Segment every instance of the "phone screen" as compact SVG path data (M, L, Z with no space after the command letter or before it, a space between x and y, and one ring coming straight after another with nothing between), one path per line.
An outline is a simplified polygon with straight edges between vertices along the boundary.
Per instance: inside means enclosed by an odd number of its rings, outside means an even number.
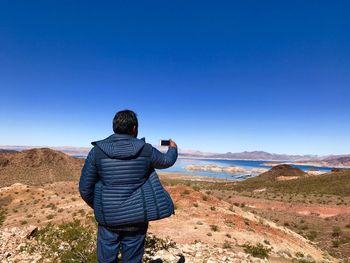
M170 140L161 140L160 143L161 146L169 146L170 144Z

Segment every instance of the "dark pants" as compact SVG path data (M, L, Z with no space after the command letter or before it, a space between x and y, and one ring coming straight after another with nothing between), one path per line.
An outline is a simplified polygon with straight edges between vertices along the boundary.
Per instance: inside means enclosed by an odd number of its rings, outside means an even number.
M118 262L118 254L120 247L122 252L122 262L129 263L141 263L144 252L144 247L146 234L148 226L136 231L112 231L98 224L97 243L97 257L99 263L112 263Z

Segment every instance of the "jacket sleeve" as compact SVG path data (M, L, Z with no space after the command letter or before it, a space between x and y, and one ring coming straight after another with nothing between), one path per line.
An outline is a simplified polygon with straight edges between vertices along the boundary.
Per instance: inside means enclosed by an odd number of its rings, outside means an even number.
M160 152L159 150L153 147L152 146L152 151L151 164L153 168L160 169L164 169L173 166L177 159L178 155L178 153L177 148L173 147L169 147L168 151L165 153Z
M97 167L96 167L94 155L95 155L95 148L93 148L89 153L85 161L85 163L82 170L80 179L79 184L79 191L82 198L92 209L93 207L94 191L95 185L99 179L99 177L97 171Z

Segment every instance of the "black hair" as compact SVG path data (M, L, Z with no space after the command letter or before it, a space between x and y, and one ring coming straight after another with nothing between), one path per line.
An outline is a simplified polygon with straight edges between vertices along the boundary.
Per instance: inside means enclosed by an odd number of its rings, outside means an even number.
M138 121L136 113L130 110L124 110L116 113L114 118L113 121L113 129L114 133L123 134L135 135L136 138L137 134L138 126ZM136 134L133 134L133 127L136 126Z

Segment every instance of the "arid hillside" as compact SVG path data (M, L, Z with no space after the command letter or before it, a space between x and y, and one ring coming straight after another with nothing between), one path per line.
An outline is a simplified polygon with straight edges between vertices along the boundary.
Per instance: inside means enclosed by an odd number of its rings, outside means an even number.
M21 152L9 153L0 153L0 187L4 186L8 186L15 183L21 183L31 185L38 185L52 182L72 180L76 180L79 178L84 160L71 157L61 152L46 148L41 148L39 149L35 149L25 150Z
M173 199L176 207L175 215L163 220L150 223L150 236L146 262L182 262L183 257L187 262L335 262L346 259L350 255L347 251L350 244L350 212L349 208L350 196L346 190L349 179L347 171L340 171L318 176L305 176L304 172L288 166L276 166L264 175L237 182L187 175L167 173L160 175L163 183ZM83 161L49 149L34 149L17 153L1 154L0 176L2 185L0 189L0 261L17 262L30 262L45 258L50 262L58 260L60 254L76 258L70 262L95 262L94 241L92 237L96 237L96 225L92 209L85 204L79 196L78 181ZM291 180L278 180L281 176L294 178ZM70 252L83 248L76 254ZM66 247L67 242L75 248Z
M308 257L318 261L325 260L332 263L331 257L324 253L314 245L301 236L283 226L279 226L275 223L217 198L198 189L194 189L185 185L180 184L176 185L167 185L167 189L171 195L176 205L176 214L170 218L150 223L150 232L160 238L165 239L169 238L178 245L189 262L201 262L205 259L212 258L213 262L220 262L221 257L237 257L239 252L241 256L246 254L247 262L254 262L254 257L250 258L246 252L260 247L260 253L267 253L271 262L291 262L293 258ZM7 211L2 227L3 233L0 240L5 241L6 233L28 227L32 230L36 227L43 228L49 223L56 225L76 219L83 221L93 219L92 210L80 199L77 189L77 182L58 182L39 186L30 186L19 184L1 188L1 205ZM13 256L17 255L17 259L21 256L21 252L16 250L23 240L13 240ZM1 247L0 254L11 248L9 247ZM225 262L235 262L233 261L221 261Z

